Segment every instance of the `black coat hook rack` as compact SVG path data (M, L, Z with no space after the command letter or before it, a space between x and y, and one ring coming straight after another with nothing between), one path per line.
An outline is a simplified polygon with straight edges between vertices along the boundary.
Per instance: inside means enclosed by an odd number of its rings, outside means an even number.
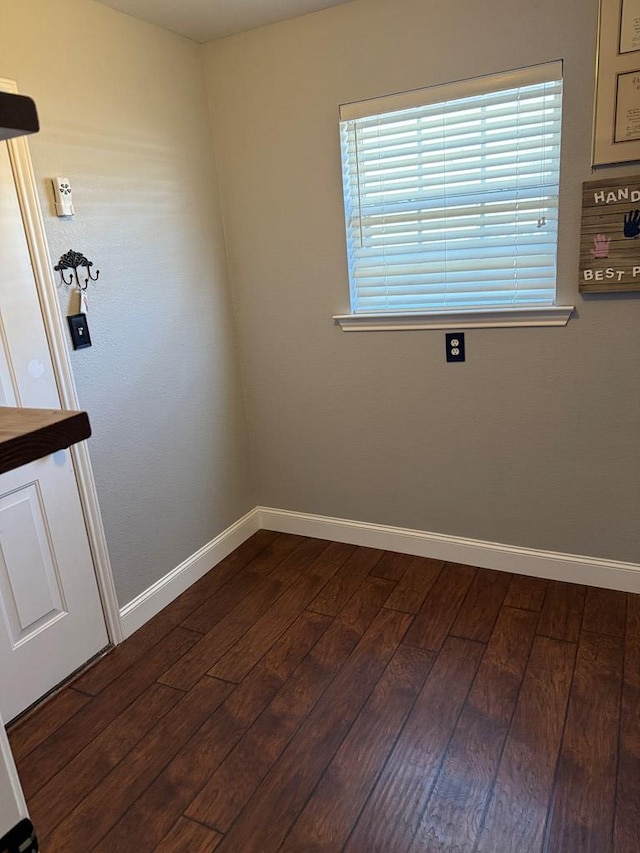
M92 273L91 268L94 264L82 254L73 250L70 250L62 255L54 269L60 273L62 281L65 285L70 286L75 285L79 291L83 291L87 289L89 281L97 281L100 274L99 270L95 270L95 277ZM84 281L81 281L81 277L78 272L78 268L85 268L87 272L83 275ZM68 281L65 275L65 270L72 270Z

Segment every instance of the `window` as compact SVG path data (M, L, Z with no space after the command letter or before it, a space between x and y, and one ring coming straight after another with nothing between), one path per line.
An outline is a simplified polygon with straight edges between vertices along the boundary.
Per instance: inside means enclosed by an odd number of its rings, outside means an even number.
M557 63L341 106L340 123L345 212L352 320L358 315L373 317L405 315L411 328L416 315L476 315L520 311L520 316L554 314L555 299L562 90L562 63Z

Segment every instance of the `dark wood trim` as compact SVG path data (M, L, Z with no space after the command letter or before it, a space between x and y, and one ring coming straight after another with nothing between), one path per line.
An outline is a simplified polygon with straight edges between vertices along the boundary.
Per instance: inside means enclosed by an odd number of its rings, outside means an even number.
M4 473L48 455L90 437L91 429L87 412L7 407L0 407L0 474Z

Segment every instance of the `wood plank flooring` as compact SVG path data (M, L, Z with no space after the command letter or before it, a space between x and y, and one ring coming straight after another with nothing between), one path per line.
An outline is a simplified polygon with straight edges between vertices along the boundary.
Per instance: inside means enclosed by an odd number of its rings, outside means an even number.
M144 853L271 853L339 853L639 853L640 840L640 597L261 530L138 632L12 728L9 735L43 853Z

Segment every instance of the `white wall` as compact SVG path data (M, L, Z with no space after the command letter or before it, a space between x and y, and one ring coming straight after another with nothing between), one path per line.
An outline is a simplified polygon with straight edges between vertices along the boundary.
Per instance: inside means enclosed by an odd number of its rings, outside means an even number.
M336 8L207 45L207 69L234 298L239 321L259 503L264 505L550 550L632 561L639 561L640 436L640 295L580 297L577 272L581 182L589 179L597 0L459 0L357 0ZM559 302L576 304L576 315L565 329L467 330L467 363L445 364L444 332L341 333L330 317L349 310L344 238L337 115L341 103L562 58L565 62L565 108L560 210Z
M89 323L94 346L71 355L81 405L89 411L94 433L89 444L120 603L125 604L204 545L256 504L249 472L246 425L217 196L201 46L87 0L0 0L0 76L16 80L21 91L36 99L42 130L29 141L54 265L68 248L84 252L100 271L100 280L89 287ZM73 184L76 216L70 221L55 218L48 178L67 175ZM78 310L63 286L59 297L65 313Z

